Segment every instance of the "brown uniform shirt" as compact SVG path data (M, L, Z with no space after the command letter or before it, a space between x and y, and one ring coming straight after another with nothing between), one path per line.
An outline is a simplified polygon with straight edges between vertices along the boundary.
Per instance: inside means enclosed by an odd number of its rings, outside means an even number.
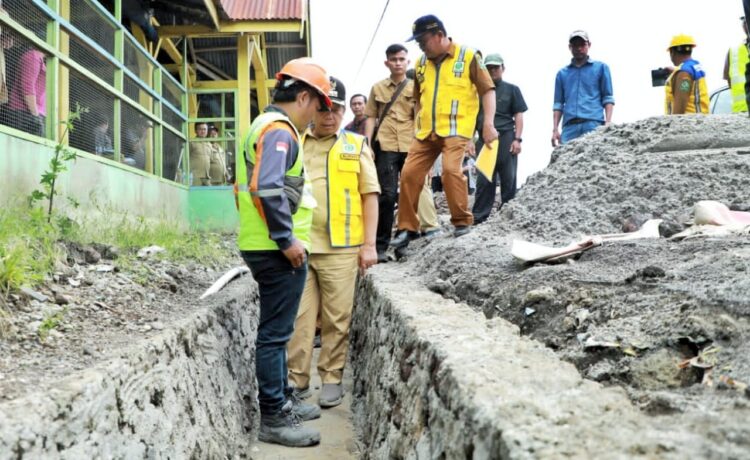
M385 107L391 99L398 85L390 77L378 82L372 87L365 110L367 116L378 120L379 124L377 138L383 151L407 153L414 136L414 124L416 100L414 96L414 82L410 79L385 116L383 120L378 119Z
M328 193L327 164L328 154L338 137L338 133L318 139L313 136L312 131L308 129L304 136L304 164L305 170L312 184L312 191L317 204L313 212L313 221L310 234L313 254L328 253L355 253L359 252L359 247L345 248L335 248L331 247L328 229ZM359 183L358 191L362 195L370 193L380 193L380 188L372 152L365 142L360 157L360 170L358 179Z
M478 58L479 55L477 51L470 65L470 79L475 86L480 99L486 92L495 88L494 83L483 63L480 66ZM456 44L451 41L451 44L447 52L448 56L453 57L457 50ZM417 101L420 99L421 89L419 83L415 81L414 94Z

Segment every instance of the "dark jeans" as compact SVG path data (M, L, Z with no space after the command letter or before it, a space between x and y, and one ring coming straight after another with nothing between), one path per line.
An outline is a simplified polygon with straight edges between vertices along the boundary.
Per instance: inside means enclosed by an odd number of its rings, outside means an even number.
M381 151L376 154L375 162L381 190L379 197L379 214L376 238L376 248L378 252L383 252L387 250L391 237L394 218L394 211L395 205L398 199L398 190L400 173L403 167L407 154L402 152L387 152Z
M517 155L510 154L510 148L515 136L515 131L503 131L499 133L500 144L499 145L497 162L493 174L493 179L490 183L481 173L477 174L477 178L475 199L472 211L474 215L474 223L480 223L486 220L489 216L495 201L497 180L500 179L501 197L501 203L503 204L514 198L517 190ZM480 151L482 142L480 141L476 151Z
M259 287L260 301L260 316L256 340L256 374L258 382L260 410L262 414L272 414L278 412L285 402L288 390L286 346L292 335L302 293L304 288L307 270L307 263L295 270L281 251L242 251L241 253Z

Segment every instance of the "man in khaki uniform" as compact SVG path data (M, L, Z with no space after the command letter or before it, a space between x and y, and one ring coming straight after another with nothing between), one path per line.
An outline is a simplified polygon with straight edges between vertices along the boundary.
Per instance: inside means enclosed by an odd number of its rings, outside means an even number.
M409 147L414 137L414 126L416 99L414 97L414 82L406 76L409 63L407 48L400 44L392 44L386 50L386 59L384 63L390 72L389 77L376 83L372 88L365 109L366 120L365 134L371 142L377 141L380 147L376 154L375 162L381 187L377 239L378 262L387 262L386 251L390 242L394 218L394 209L398 194L399 175L404 164ZM431 192L426 182L419 198L418 212L421 227L426 233L438 230L437 216ZM402 88L386 114L384 110L400 87ZM376 139L372 139L377 124L378 128Z
M371 150L363 136L340 129L346 107L345 88L339 80L331 78L332 89L329 96L333 103L330 111L323 109L313 117L313 126L303 135L304 162L305 170L312 183L313 195L317 203L313 216L311 233L312 249L309 256L307 278L295 324L293 336L288 346L288 361L289 377L300 398L309 396L310 372L317 316L321 318L321 348L317 366L323 384L319 401L320 407L332 407L341 403L343 392L341 382L348 349L348 338L357 272L363 272L377 261L375 242L378 213L378 196L380 189Z
M208 131L208 127L206 123L196 123L195 128L196 137L201 140L190 142L190 169L192 176L192 185L206 186L211 185L211 180L209 172L210 168L213 149L210 142L202 139L207 139Z
M226 164L226 153L218 142L211 142L210 145L212 150L210 159L209 174L211 185L224 185L227 183L228 175ZM218 129L213 125L209 127L209 138L218 138Z

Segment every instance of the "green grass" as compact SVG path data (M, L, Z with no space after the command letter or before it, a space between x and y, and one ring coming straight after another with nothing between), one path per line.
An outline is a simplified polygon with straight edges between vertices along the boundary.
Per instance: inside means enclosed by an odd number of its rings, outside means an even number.
M38 332L39 339L43 342L48 338L50 331L58 327L63 320L65 315L67 312L67 307L61 311L53 315L46 316L42 322L39 327Z
M24 286L35 286L54 271L56 261L63 259L65 252L63 242L68 241L83 244L98 243L118 247L121 256L117 262L124 270L134 266L133 262L138 249L156 244L166 249L159 257L178 262L194 261L200 264L215 266L226 261L235 253L232 236L209 232L187 231L170 222L139 218L110 212L100 217L74 220L59 215L48 224L44 212L40 208L32 209L25 206L13 206L0 209L0 295L6 296Z

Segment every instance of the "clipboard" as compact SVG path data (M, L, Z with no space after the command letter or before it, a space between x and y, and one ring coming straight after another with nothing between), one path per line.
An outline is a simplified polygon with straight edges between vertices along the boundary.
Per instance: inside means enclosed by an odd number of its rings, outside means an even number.
M476 160L476 168L488 181L492 182L497 161L497 157L499 142L499 140L495 140L490 144L485 144L482 148Z

